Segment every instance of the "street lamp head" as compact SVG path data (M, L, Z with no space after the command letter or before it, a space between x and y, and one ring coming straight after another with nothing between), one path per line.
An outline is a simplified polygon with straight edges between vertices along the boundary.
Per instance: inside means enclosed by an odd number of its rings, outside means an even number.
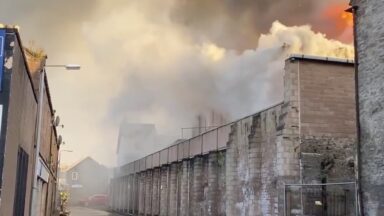
M65 66L66 70L80 70L81 68L81 66L76 64L68 64L66 65Z
M80 70L81 68L81 66L77 64L67 64L65 65L45 65L45 67L52 67L61 68L65 68L67 70Z

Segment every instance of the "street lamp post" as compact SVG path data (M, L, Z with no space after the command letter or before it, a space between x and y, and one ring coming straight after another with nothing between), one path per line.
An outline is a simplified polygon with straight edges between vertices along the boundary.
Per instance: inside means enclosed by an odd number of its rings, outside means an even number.
M48 67L59 67L64 68L67 70L78 70L80 69L80 65L70 64L66 65L45 65L41 71L40 70L39 92L38 103L37 126L37 135L35 151L34 157L35 161L35 169L33 179L32 203L31 212L30 216L37 216L39 215L38 210L38 194L39 190L38 185L38 179L40 168L40 156L41 136L42 122L43 104L45 81L46 72L45 68Z

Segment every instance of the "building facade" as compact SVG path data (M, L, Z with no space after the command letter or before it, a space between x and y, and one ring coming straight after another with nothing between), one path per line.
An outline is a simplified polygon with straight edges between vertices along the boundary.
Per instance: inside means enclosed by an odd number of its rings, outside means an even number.
M91 196L101 194L107 194L108 190L109 172L108 168L100 164L89 156L68 169L65 173L66 182L67 186L65 189L69 191L70 197L70 204L76 205L81 204L85 201Z
M284 79L284 100L280 103L234 122L219 127L122 166L119 175L112 179L110 187L110 208L115 211L137 215L260 215L264 216L283 215L356 215L355 164L356 122L354 68L354 61L347 60L298 55L293 55L286 60Z
M384 54L384 42L383 38L384 32L384 2L380 0L352 0L351 3L354 14L355 26L355 39L357 70L357 89L359 117L359 175L361 190L361 197L363 214L373 216L384 215L384 164L383 162L384 154L384 64L383 60Z
M39 169L38 178L38 188L36 207L40 214L37 215L52 215L56 208L56 181L58 162L58 156L59 146L57 142L57 134L56 129L53 125L54 112L52 107L47 80L45 79L45 87L43 105L42 132L42 140L39 155L39 163L35 165L37 115L38 99L37 100L39 81L38 77L45 62L45 56L34 56L33 51L27 52L25 51L17 29L10 27L0 28L0 80L1 84L0 97L1 117L0 150L1 197L0 210L0 215L14 215L19 216L30 215L32 200L32 191L33 179L36 165Z

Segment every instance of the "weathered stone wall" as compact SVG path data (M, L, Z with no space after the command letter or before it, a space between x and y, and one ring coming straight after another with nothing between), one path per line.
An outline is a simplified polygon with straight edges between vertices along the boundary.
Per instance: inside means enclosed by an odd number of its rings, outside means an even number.
M353 65L349 63L321 61L297 59L292 58L286 65L286 74L285 81L290 90L286 89L285 101L290 103L284 105L287 107L282 134L284 147L291 146L284 150L282 154L292 153L294 163L290 170L294 171L294 175L290 175L285 176L284 182L289 183L291 176L292 182L311 183L353 182L355 175L355 163L356 123L355 98L353 93L355 88L354 81ZM348 209L354 210L355 203L347 201ZM354 198L354 192L351 190L347 197ZM299 166L293 165L299 161ZM299 175L293 170L299 170ZM303 208L306 215L306 208Z
M224 150L205 153L191 158L187 157L182 161L174 161L155 169L161 170L156 178L156 171L145 171L153 174L152 181L146 180L146 184L152 184L152 195L148 193L148 185L145 199L146 212L151 212L146 208L152 208L152 213L156 202L160 204L160 215L227 215L231 216L244 215L256 215L265 216L284 215L285 184L353 181L354 171L354 150L355 136L353 108L354 99L350 93L353 88L353 66L340 63L328 63L310 60L296 59L289 59L286 64L284 102L230 124L226 141ZM346 202L352 215L353 194L349 194ZM302 209L299 202L294 205L293 211L300 215ZM155 193L155 177L160 185L160 198ZM147 196L152 196L151 203L149 207ZM315 81L310 80L314 77Z
M219 192L219 186L218 173L219 175L218 158L217 153L212 153L208 155L208 163L206 179L207 179L207 186L204 191L205 203L206 207L205 208L205 214L203 215L210 215L208 216L218 215Z
M203 157L196 157L193 159L192 168L192 176L189 177L192 178L190 182L191 183L190 190L190 215L196 216L200 216L203 215L204 209L204 192L203 181L203 177L206 173L203 173Z
M304 166L303 172L304 183L318 182L340 182L353 181L355 176L354 165L356 138L356 107L354 90L355 88L354 75L349 64L332 63L322 64L320 68L318 63L314 63L310 61L302 61L294 63L299 65L298 73L300 81L299 85L300 123L301 154L304 164L312 163L312 167ZM316 171L319 175L312 173Z
M169 194L168 190L169 184L168 186L169 171L169 167L167 166L163 166L165 167L161 167L160 174L161 181L160 184L160 215L163 216L169 215L168 214L168 200Z
M170 165L169 185L169 205L168 209L169 209L168 215L171 216L176 216L177 214L177 170L177 164L175 163Z
M152 191L152 215L159 215L159 211L160 191L160 170L161 169L157 168L153 170Z
M152 170L148 170L147 172L146 170L145 188L145 211L144 215L151 215L152 209L152 195L153 197L152 191L153 187L152 182L153 178L152 174L153 176Z
M384 52L384 42L383 38L384 32L384 2L381 0L356 0L351 3L356 6L355 10L356 42L358 66L358 92L359 104L360 126L360 173L363 209L365 214L375 216L380 215L384 215L384 159L384 81L384 64L383 60Z
M189 212L189 169L189 161L186 160L182 162L181 172L180 176L181 174L180 180L181 178L180 185L180 208L179 206L180 211L180 215L185 216L187 216Z
M226 215L276 215L277 211L277 198L276 185L277 181L276 170L276 129L279 123L280 109L280 105L256 115L246 118L233 124L226 154L226 190L227 204Z

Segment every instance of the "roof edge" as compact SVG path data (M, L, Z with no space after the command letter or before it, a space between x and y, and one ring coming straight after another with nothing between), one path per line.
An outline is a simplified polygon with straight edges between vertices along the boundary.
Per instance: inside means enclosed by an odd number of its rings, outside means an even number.
M331 57L317 56L313 55L297 54L292 54L286 59L289 60L297 60L295 59L306 60L319 61L330 62L348 64L355 64L355 62L353 59L339 58Z

